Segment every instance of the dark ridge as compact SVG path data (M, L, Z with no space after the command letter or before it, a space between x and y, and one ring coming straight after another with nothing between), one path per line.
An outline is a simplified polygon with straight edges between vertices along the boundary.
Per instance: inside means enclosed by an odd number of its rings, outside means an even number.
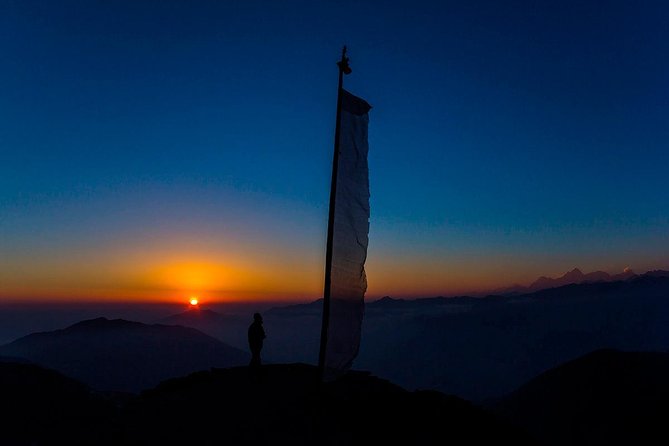
M84 385L53 371L26 364L0 363L0 391L3 397L3 415L0 419L3 445L183 445L257 445L261 444L284 445L342 444L351 445L392 444L419 444L423 445L508 443L521 446L535 444L525 432L510 425L491 413L456 397L426 391L408 392L393 384L364 372L349 372L337 381L325 384L318 383L316 367L299 364L265 366L258 370L243 367L197 372L185 377L168 380L138 396L114 393L94 394Z
M70 326L64 329L65 331L69 331L89 329L96 330L102 328L108 329L117 328L127 328L125 327L140 328L143 324L138 322L123 320L125 319L108 319L104 317L94 318L95 319L81 321Z
M106 401L92 394L85 385L54 371L45 369L34 365L0 361L0 395L2 395L2 415L0 419L1 445L56 445L113 444L118 438L117 433L118 411Z
M389 382L362 372L351 372L337 381L322 385L318 384L316 367L301 364L265 366L256 373L247 368L216 369L164 382L154 389L144 392L130 405L126 414L130 437L139 444L209 444L220 438L221 443L240 445L265 444L295 445L334 444L360 445L381 444L404 444L441 445L449 443L483 444L497 442L520 445L533 444L526 434L504 423L491 414L461 399L434 392L409 392Z
M408 299L394 299L387 296L381 299L367 303L366 307L370 309L404 309L414 307L418 307L449 304L465 303L474 298L462 297L445 298L441 296L430 298Z
M665 443L669 438L666 429L666 421L669 411L669 354L662 352L624 352L613 350L599 350L559 366L540 375L494 405L496 410L517 424L526 428L549 445L629 445L651 445Z
M654 271L649 271L643 275L653 277L669 277L669 271L661 270L652 270Z

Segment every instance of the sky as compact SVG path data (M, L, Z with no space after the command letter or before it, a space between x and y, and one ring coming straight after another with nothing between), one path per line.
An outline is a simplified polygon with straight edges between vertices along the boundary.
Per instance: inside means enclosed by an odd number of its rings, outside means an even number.
M665 2L423 1L400 2L322 1L6 1L0 8L0 301L180 301L197 294L202 302L309 300L321 296L336 98L337 62L343 44L348 45L353 73L345 78L345 88L371 103L369 132L371 208L367 297L414 297L471 293L561 274L575 267L607 271L669 269L669 197L666 184L669 163L669 6Z

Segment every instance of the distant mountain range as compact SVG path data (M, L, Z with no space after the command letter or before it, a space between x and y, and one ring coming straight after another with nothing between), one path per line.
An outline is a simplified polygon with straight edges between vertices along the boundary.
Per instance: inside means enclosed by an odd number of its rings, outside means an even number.
M640 351L669 349L669 276L662 273L650 273L622 281L572 284L512 297L460 299L452 304L446 299L435 301L431 308L408 307L389 320L387 312L368 311L367 326L359 360L356 364L409 387L429 387L475 399L481 399L505 393L534 376L559 364L594 350L605 348ZM415 367L409 369L393 366L392 358L400 354ZM392 348L382 348L383 343L389 341L396 345Z
M545 289L558 287L573 284L605 282L628 280L639 276L627 267L623 272L616 274L612 274L602 271L596 271L588 273L583 273L578 267L568 272L557 278L552 278L543 276L538 278L528 286L517 285L493 290L488 294L500 295L524 294L539 291ZM653 271L645 274L660 273L669 276L669 272L665 271Z
M441 297L408 300L387 297L366 304L361 349L354 366L371 372L408 388L429 388L479 401L507 393L536 375L569 360L594 350L606 348L644 351L669 349L669 271L652 271L622 280L585 282L554 287L520 295L477 297ZM279 308L265 313L285 326L302 327L302 333L285 336L273 331L267 332L274 345L317 345L320 323L321 301ZM292 355L296 360L313 362L317 356L317 347L311 354L304 348L302 356Z
M166 379L213 367L226 367L245 364L248 359L248 354L194 329L180 326L150 325L118 319L99 318L80 322L64 329L48 332L32 334L0 347L0 355L24 358L34 363L56 370L81 381L96 389L133 392L154 386Z

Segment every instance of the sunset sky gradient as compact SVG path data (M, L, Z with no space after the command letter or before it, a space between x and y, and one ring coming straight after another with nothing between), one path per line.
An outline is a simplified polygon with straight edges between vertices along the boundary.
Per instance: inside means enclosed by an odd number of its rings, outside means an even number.
M353 74L346 78L346 88L370 102L371 227L368 260L369 297L452 295L529 282L541 275L556 276L572 268L618 272L629 266L639 272L669 266L669 6L662 2L446 2L141 1L121 2L10 0L0 4L0 212L0 301L29 300L185 301L193 293L204 301L307 300L321 296L336 93L336 62L343 42L349 45Z

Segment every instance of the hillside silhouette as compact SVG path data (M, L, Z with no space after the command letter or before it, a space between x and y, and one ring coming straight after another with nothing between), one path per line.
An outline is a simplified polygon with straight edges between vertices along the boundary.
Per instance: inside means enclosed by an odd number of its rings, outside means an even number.
M117 409L109 402L92 394L85 385L54 371L45 369L35 365L11 362L4 359L0 361L0 389L2 413L0 420L0 445L55 445L113 444L116 430L114 426L118 419Z
M0 424L3 445L208 445L229 444L233 445L394 444L484 444L498 441L522 446L536 444L524 431L504 421L494 414L460 399L435 392L408 392L388 382L361 372L350 372L337 382L318 384L316 367L299 364L263 366L261 374L253 373L246 367L203 371L167 381L139 395L121 398L92 392L84 385L59 373L33 365L0 362L0 390L4 409Z
M245 352L227 345L192 328L161 325L150 325L118 319L99 318L77 323L65 329L28 335L0 348L0 355L24 358L32 362L56 370L81 381L95 389L134 392L155 386L163 380L212 367L226 367L248 363L249 355Z
M623 352L611 350L600 350L545 372L494 405L497 411L534 434L548 445L645 445L666 444L669 438L665 425L669 415L669 354L654 352Z
M273 444L286 445L342 444L350 445L393 444L481 444L500 442L518 445L534 444L524 432L501 421L491 414L461 399L434 392L408 392L393 384L361 372L351 372L338 381L322 385L317 382L317 371L315 367L300 364L264 366L261 376L250 374L248 368L218 369L196 373L184 378L170 380L149 391L145 392L128 407L125 420L131 444L220 444L253 445Z

